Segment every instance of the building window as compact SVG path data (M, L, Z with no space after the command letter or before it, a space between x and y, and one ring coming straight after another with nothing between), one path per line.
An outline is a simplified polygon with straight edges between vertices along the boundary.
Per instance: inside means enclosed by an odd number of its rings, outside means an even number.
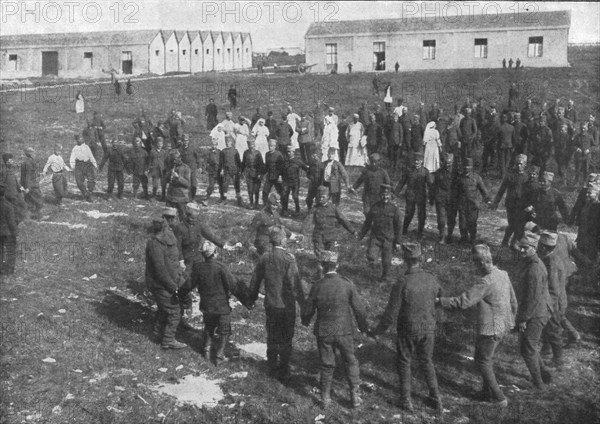
M373 42L373 69L376 71L381 71L385 70L385 42Z
M529 37L528 52L528 57L542 57L543 55L543 37Z
M208 48L206 51L207 56L209 53L210 55L210 51Z
M220 54L220 49L217 49L217 54Z
M240 54L238 53L240 53L240 49L238 47L236 50L236 53Z
M185 48L182 52L182 53L185 57L186 54L186 52Z
M160 52L160 50L155 50L155 56L159 56Z
M334 69L337 70L338 59L337 56L337 44L327 44L325 45L326 55L326 68L329 72L330 71Z
M172 49L169 51L172 53L175 51Z
M436 56L436 41L434 40L424 40L423 43L423 60L435 60Z
M249 49L247 47L246 49L246 53L248 53Z
M84 52L83 56L84 62L89 70L93 68L93 53L91 52Z
M17 69L17 55L15 54L10 54L9 57L9 70L13 70L16 71Z
M475 39L474 44L475 50L474 52L475 58L487 58L488 56L488 48L487 39Z
M194 53L196 54L194 55L198 55L199 51L198 49L195 49Z
M231 49L228 48L227 51L228 55L229 54L231 53Z

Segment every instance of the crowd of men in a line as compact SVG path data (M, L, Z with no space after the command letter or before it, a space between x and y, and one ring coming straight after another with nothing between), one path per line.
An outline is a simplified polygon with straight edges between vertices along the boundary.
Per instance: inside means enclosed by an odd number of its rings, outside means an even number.
M203 353L215 344L217 360L222 360L231 325L228 299L231 293L251 308L264 281L267 318L267 360L273 373L284 380L289 378L296 303L300 304L304 323L317 313L316 332L322 364L321 383L323 403L328 405L335 349L340 351L347 365L353 405L358 406L358 364L353 354L353 313L361 331L368 331L362 300L351 282L336 274L338 225L361 239L369 234L367 258L372 267L381 254L383 280L392 281L391 264L393 249L399 249L416 211L418 220L417 239L423 236L427 201L436 207L440 243L450 242L458 217L461 240L474 246L474 260L483 277L468 293L458 298L441 298L438 279L420 269L420 245L408 243L401 246L408 271L394 286L386 312L373 334L381 333L398 317L398 369L401 379L401 405L410 411L410 358L415 355L424 368L433 406L442 410L432 360L435 305L463 308L478 304L480 329L475 353L484 381L483 397L505 407L506 401L493 376L492 357L502 335L514 327L517 308L508 276L493 266L488 246L480 245L476 230L482 198L491 208L497 208L505 193L508 224L502 243L513 247L521 256L523 266L516 277L518 308L516 323L521 335L521 351L536 387L541 388L551 379L536 347L541 334L552 348L556 366L561 360L560 327L572 328L565 317L567 272L559 270L573 255L583 267L597 266L600 243L600 176L590 173L570 214L560 192L552 187L554 173L549 170L548 159L554 153L560 174L568 169L567 151L573 151L574 111L556 106L536 115L527 104L520 114L508 112L499 120L492 104L486 111L466 106L447 121L434 104L423 132L423 110L411 120L400 99L389 123L363 105L344 131L337 130L340 123L332 107L296 115L290 106L280 122L257 111L252 120L242 117L235 124L229 111L219 124L212 100L206 111L212 147L202 152L190 143L181 113L173 110L167 120L155 126L142 113L134 122L133 146L126 150L116 138L106 143L102 118L98 112L75 144L67 166L57 145L41 173L51 172L53 188L59 205L66 192L67 173L71 168L84 199L91 201L98 169L108 164L108 200L117 184L117 197L123 197L124 172L132 173L134 198L141 184L144 198L149 198L149 176L152 183L152 196L167 202L162 218L153 222L153 233L146 250L146 282L158 305L155 333L165 349L185 347L174 338L183 310L189 309L191 290L198 288L204 320ZM240 284L216 258L215 246L232 249L210 231L200 217L200 204L196 203L199 168L209 174L205 205L217 184L224 202L229 184L233 182L240 207L240 175L245 175L251 208L258 208L261 184L263 205L250 224L246 245L260 256L250 285ZM3 273L13 273L18 223L29 209L38 217L43 204L39 183L39 173L33 149L27 147L18 180L13 155L4 153L0 194ZM321 278L306 296L293 255L285 250L285 240L293 234L280 222L280 213L287 214L290 193L299 213L300 170L305 170L309 181L306 203L310 212L303 226L313 223L312 240ZM481 177L472 170L479 142L483 148L483 172L496 151L503 180L496 197L491 196ZM363 186L364 223L359 231L353 228L339 208L343 184L350 193ZM597 130L591 117L576 137L578 171L587 172L590 146L597 145ZM556 231L560 221L579 225L576 245ZM352 186L343 163L365 167ZM400 180L394 188L384 163L402 168ZM406 202L403 221L401 210L391 200L404 191ZM540 237L531 231L536 227L543 231ZM551 117L553 130L545 124Z

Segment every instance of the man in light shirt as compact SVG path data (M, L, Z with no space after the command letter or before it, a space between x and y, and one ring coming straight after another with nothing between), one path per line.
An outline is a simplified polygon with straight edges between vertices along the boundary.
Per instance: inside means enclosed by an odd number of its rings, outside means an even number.
M69 163L72 169L74 169L76 182L78 187L86 201L91 202L92 200L91 196L95 186L97 163L88 145L84 144L80 136L76 134L75 137L77 144L72 150ZM87 179L87 188L85 182Z
M54 153L50 155L43 169L42 173L46 175L49 169L52 173L52 183L57 202L57 205L61 205L62 199L67 193L67 177L65 173L69 171L69 167L65 163L61 155L62 149L62 145L56 144L54 149Z

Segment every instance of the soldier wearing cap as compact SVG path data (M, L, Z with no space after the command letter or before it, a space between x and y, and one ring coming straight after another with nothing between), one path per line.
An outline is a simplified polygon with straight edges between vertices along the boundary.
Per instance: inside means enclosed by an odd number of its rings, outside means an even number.
M133 147L128 154L127 157L129 164L129 168L131 171L133 179L132 183L133 191L133 198L136 199L140 184L141 184L143 192L143 199L148 199L148 179L147 174L149 166L149 152L143 147L141 138L136 136L133 140Z
M75 134L75 140L77 145L73 147L70 158L70 166L74 171L77 185L83 196L88 202L92 201L91 195L95 187L97 163L88 145L83 143L83 141L79 135ZM87 179L87 188L85 183Z
M269 250L270 244L270 231L274 226L283 227L280 218L279 209L281 205L280 198L277 193L271 193L265 203L264 208L255 215L249 227L247 240L251 251L256 251L260 256L268 250ZM249 240L254 237L253 243ZM291 234L287 229L286 234Z
M283 193L282 178L284 162L284 157L280 151L276 150L277 144L276 140L269 140L269 150L265 155L265 176L263 188L263 204L267 205L268 198L273 186L280 197Z
M514 120L512 124L514 128L513 138L514 154L517 155L522 154L526 156L529 154L529 131L527 125L521 121L521 113L514 113Z
M551 316L553 311L551 298L549 294L548 275L546 268L536 252L538 246L539 236L530 232L525 232L523 238L518 242L519 254L519 265L516 275L516 293L518 304L518 309L515 321L520 334L520 352L531 375L534 386L540 390L544 389L546 384L550 382L552 378L541 358L538 347L543 330Z
M390 273L391 269L392 250L399 247L401 232L401 214L399 209L391 201L392 194L390 184L382 184L380 187L380 201L374 204L369 211L359 234L359 241L370 231L370 237L368 242L367 255L369 266L373 267L380 251L381 252L382 268L382 274L380 278L383 281L389 281L392 277Z
M162 218L152 222L152 234L146 245L146 254L145 277L147 286L153 297L158 307L153 333L154 337L160 342L163 349L180 349L188 346L175 340L175 334L181 319L181 312L179 296L179 290L184 284L185 278L179 260L179 253L177 240L166 220Z
M221 152L218 147L218 139L214 138L211 141L211 148L207 150L204 160L207 174L208 174L208 185L206 191L206 199L202 202L205 207L207 202L214 190L215 184L219 186L219 191L221 191L222 180L220 175L221 163Z
M519 153L516 158L514 167L507 174L504 178L491 206L494 211L497 208L506 191L506 198L505 203L508 223L502 242L502 246L508 246L510 238L514 233L515 241L520 239L522 235L522 230L525 220L525 210L527 200L523 197L524 193L524 184L528 181L528 176L526 172L527 156Z
M480 176L474 173L472 159L468 158L463 161L463 173L459 178L457 182L457 188L459 209L460 213L459 218L459 227L461 235L461 241L474 244L477 236L477 223L479 215L480 205L479 193L483 196L485 202L489 205L491 201L488 191ZM451 240L452 234L449 227L448 239Z
M429 194L431 206L435 203L440 244L445 244L447 239L448 233L447 224L453 228L456 222L457 210L457 180L458 176L457 167L454 166L454 155L451 153L447 153L441 167L437 172L433 174L433 180Z
M556 250L558 235L555 233L545 231L540 234L537 253L544 264L548 274L548 287L549 293L552 303L553 312L544 329L542 335L543 344L541 354L550 349L553 354L553 364L556 368L562 365L562 360L563 350L561 336L561 323L566 312L567 302L566 286L567 282L567 274L562 260L558 255Z
M57 202L57 205L61 205L62 199L67 193L67 178L64 173L64 171L68 171L69 169L61 155L62 150L62 146L57 143L54 147L54 153L50 155L43 169L42 173L46 175L49 169L52 173L52 183Z
M165 170L168 153L166 149L164 149L164 141L163 137L158 136L155 141L153 141L149 156L149 178L151 178L152 186L152 197L156 199L157 197L158 188L161 187L161 200L164 201L166 194L166 174Z
M487 245L475 245L472 251L472 258L477 270L477 279L475 284L467 291L456 297L443 297L438 300L442 307L450 309L467 309L476 305L478 310L476 327L475 356L475 361L482 376L483 386L478 396L482 400L489 401L498 406L507 407L507 400L496 380L493 368L493 359L495 351L504 335L513 329L515 324L514 319L517 309L517 303L515 294L507 272L499 269L493 264L492 253Z
M116 138L111 139L111 148L107 150L99 166L100 172L108 161L108 173L107 196L107 200L111 200L115 182L117 182L117 198L121 199L123 194L124 184L124 173L126 158L124 153Z
M231 309L229 301L232 294L239 298L244 303L245 299L243 294L244 284L235 277L222 262L217 260L217 247L209 241L204 241L200 250L205 260L195 262L192 269L190 290L197 289L200 296L200 310L203 314L204 329L202 334L201 353L206 359L210 359L211 347L216 346L216 356L215 360L217 364L225 359L224 351L231 334Z
M413 410L411 398L411 368L412 356L416 357L424 373L429 389L429 400L438 411L442 412L442 407L435 370L432 359L434 345L436 322L435 304L437 298L441 297L442 291L438 278L422 269L421 264L421 248L419 244L407 243L402 245L403 256L407 266L407 271L393 286L386 308L373 334L376 335L383 334L396 318L397 322L397 368L400 379L400 400L402 408L409 411Z
M461 133L462 137L461 150L462 158L471 158L473 153L474 144L477 133L477 125L475 119L471 118L472 108L465 108L465 116L460 122L459 126Z
M372 206L380 200L380 188L382 184L388 185L392 183L386 170L380 167L381 156L377 153L375 153L369 156L370 164L366 166L362 173L353 185L349 190L350 193L354 193L360 186L364 184L362 199L363 203L363 212L365 216L367 216Z
M39 185L39 165L37 161L34 157L34 149L31 147L27 147L24 152L26 157L21 165L21 186L24 190L24 199L32 213L32 218L39 219L41 216L40 212L43 207L43 200Z
M329 191L328 187L320 186L317 191L317 202L316 207L311 210L303 224L303 232L311 220L314 225L312 236L315 256L319 262L319 275L321 275L322 270L320 266L320 261L321 253L325 251L332 251L338 238L337 235L337 230L340 225L350 233L356 236L357 232L348 221L345 216L330 199Z
M5 181L0 181L0 270L0 277L13 275L15 270L18 229L18 223L14 205L6 198L5 191L7 186Z
M531 147L533 155L533 163L540 167L540 172L544 172L546 169L546 165L554 153L554 139L553 132L547 124L547 118L544 116L540 116L534 129L534 136Z
M317 314L314 332L316 337L320 360L320 379L321 399L324 407L328 406L331 401L330 393L335 367L335 349L339 350L344 361L347 378L349 382L351 393L351 403L356 409L362 402L359 393L360 380L359 371L359 364L354 352L355 319L361 332L368 332L367 314L364 301L350 280L337 274L338 254L331 251L323 251L319 259L325 274L319 281L313 284L302 313L302 324L309 327L313 314Z
M284 163L282 175L283 184L282 203L282 214L285 216L288 212L289 197L291 194L295 207L295 212L297 215L300 211L299 191L300 187L300 170L309 168L301 160L299 156L299 152L297 153L293 146L289 145L284 156Z
M292 350L292 342L295 330L296 304L304 305L305 297L295 257L285 249L286 243L286 233L284 229L276 226L271 229L269 237L273 248L260 257L252 275L248 291L248 302L251 309L258 298L259 290L264 281L264 303L266 315L267 349L267 358L270 374L283 381L287 381L290 377L290 362Z
M502 177L504 178L508 169L513 150L514 150L514 127L509 122L508 114L503 114L501 118L499 147L498 151L499 165Z
M575 137L573 141L575 148L575 177L574 181L575 185L584 179L588 172L591 160L591 150L595 145L593 137L588 130L588 123L583 121L580 125L580 132Z
M535 195L531 203L525 210L532 210L535 215L534 221L540 228L549 230L556 231L560 220L559 211L563 221L569 220L569 212L565 202L559 191L552 187L554 176L553 172L545 171L540 180L540 188Z
M553 135L555 157L558 167L558 175L564 178L565 182L569 181L568 176L568 167L571 157L574 152L572 148L572 141L574 134L574 130L573 123L564 117L564 107L559 107L557 117L552 126L551 127Z
M592 183L588 181L585 195L586 197L584 204L581 208L581 212L578 215L578 229L576 242L578 247L591 261L595 261L598 256L598 252L600 248L598 244L598 240L600 236L600 203L598 200L598 195L600 188L599 179L597 175Z
M264 163L262 153L255 148L255 139L249 139L247 143L248 145L248 149L244 151L242 159L240 172L244 175L247 185L250 209L258 208L260 195L261 178L264 167Z
M568 222L569 225L580 225L582 221L584 208L587 203L588 197L588 192L593 186L599 174L594 173L590 173L587 177L586 183L579 191L574 205L571 211Z
M13 205L16 217L17 223L19 223L24 220L27 214L27 205L23 199L23 194L24 189L20 185L14 170L16 166L13 155L9 153L4 153L2 157L4 165L1 176L2 182L6 183L5 192L5 198Z
M233 183L238 206L243 206L241 195L240 183L241 163L241 159L238 151L234 146L235 140L231 134L226 137L226 148L220 151L220 167L219 171L222 181L220 193L221 197L220 202L224 202L227 197L227 193L229 186L229 182Z
M399 196L403 188L406 186L405 196L406 202L405 215L403 225L403 234L407 235L409 225L413 218L415 212L418 208L418 226L417 235L419 239L422 237L425 224L426 216L427 188L431 184L429 171L423 165L423 154L419 152L413 154L413 165L408 172L404 172L399 182L394 191L395 196Z
M167 184L168 184L166 200L166 204L177 209L179 218L183 222L185 215L185 204L188 203L189 195L188 191L190 186L191 172L190 168L182 162L180 152L174 149L169 152L170 166L167 172Z
M190 196L189 200L194 202L197 190L197 173L201 166L202 160L199 150L194 146L190 145L190 139L189 134L184 134L182 137L182 144L179 150L181 154L182 162L186 164L190 169Z
M306 172L308 183L307 196L305 201L309 211L312 209L317 193L318 187L322 185L323 171L324 166L321 160L321 153L320 149L317 149L312 152L310 160L307 165Z
M349 180L348 175L344 166L339 161L335 159L338 150L332 147L328 149L327 156L327 160L323 162L323 168L322 170L323 174L321 180L323 185L329 188L332 201L337 206L339 206L341 200L342 182L348 190Z

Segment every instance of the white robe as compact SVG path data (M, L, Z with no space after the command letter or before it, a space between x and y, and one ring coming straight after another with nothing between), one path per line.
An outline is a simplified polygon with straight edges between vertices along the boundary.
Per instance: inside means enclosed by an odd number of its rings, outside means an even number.
M222 124L220 124L211 130L211 131L210 135L211 139L216 138L218 143L216 147L220 150L222 150L226 147L225 138L225 133L222 131L218 131L218 127Z
M234 128L234 132L236 136L235 141L235 147L239 154L242 159L244 151L248 149L248 137L250 133L248 126L245 122L244 124L235 124Z
M361 144L361 139L364 133L364 128L361 122L349 124L348 141L348 148L345 160L345 166L364 166L367 162L367 153L365 148Z
M268 138L270 134L268 127L262 126L257 123L253 128L252 133L255 138L255 146L258 151L262 154L264 161L266 153L269 151L268 146Z
M83 96L78 96L75 103L75 109L77 114L84 113L85 105Z
M423 166L431 173L436 172L440 167L440 157L439 152L441 147L441 143L439 133L435 127L435 122L430 122L427 126L424 134L423 143L425 147L424 154L424 161Z
M324 161L328 159L328 150L333 147L337 150L334 159L339 161L339 146L338 139L339 133L337 125L330 117L325 117L325 126L323 134L321 147L322 153L322 160Z
M298 138L298 134L296 130L296 126L300 120L300 116L295 113L292 112L287 115L287 120L288 124L292 127L293 131L293 133L291 137L291 144L295 150L299 148Z

